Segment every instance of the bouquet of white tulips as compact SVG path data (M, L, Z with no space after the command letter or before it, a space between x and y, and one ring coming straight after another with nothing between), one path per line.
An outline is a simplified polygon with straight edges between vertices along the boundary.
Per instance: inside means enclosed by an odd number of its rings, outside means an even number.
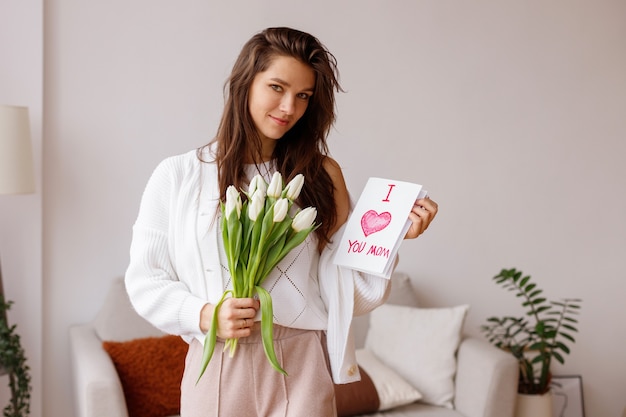
M262 176L257 175L253 178L245 195L247 199L243 202L240 194L234 186L228 186L226 193L226 202L221 204L221 225L223 241L232 280L232 290L225 291L221 299L215 307L210 329L205 338L200 378L204 372L212 356L216 342L218 311L224 300L229 296L236 298L250 298L258 295L261 307L261 330L263 344L266 356L276 370L286 375L276 359L273 342L273 311L271 295L261 285L272 270L291 250L303 242L308 235L317 227L314 223L317 212L313 206L298 211L293 218L289 214L291 207L301 192L305 179L300 173L283 188L283 180L280 172L275 172L268 186ZM232 358L236 350L238 339L227 339L225 346Z

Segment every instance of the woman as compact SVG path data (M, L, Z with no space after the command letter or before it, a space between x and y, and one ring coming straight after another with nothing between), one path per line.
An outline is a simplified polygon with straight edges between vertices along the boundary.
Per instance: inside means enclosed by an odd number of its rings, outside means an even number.
M335 118L335 90L340 91L335 58L314 36L289 28L269 28L254 36L245 44L234 66L227 84L225 109L215 139L199 150L166 159L155 170L146 187L133 233L130 264L126 274L126 286L133 305L139 313L163 331L181 336L190 344L181 389L181 417L210 416L335 416L334 383L346 383L360 379L348 328L353 314L364 314L384 302L389 289L388 280L332 265L333 245L350 212L350 199L339 165L328 156L326 138ZM307 181L297 203L301 207L317 207L319 228L285 258L263 283L273 298L275 350L287 377L275 371L265 357L259 332L259 301L253 298L227 299L218 311L218 346L203 376L198 381L204 337L210 327L215 305L231 284L219 230L218 205L230 184L244 190L254 174L261 174L268 181L276 170L288 181L301 172ZM437 204L428 198L417 201L410 215L413 222L405 238L416 238L427 228L437 212ZM232 358L222 352L224 339L239 338L236 355Z

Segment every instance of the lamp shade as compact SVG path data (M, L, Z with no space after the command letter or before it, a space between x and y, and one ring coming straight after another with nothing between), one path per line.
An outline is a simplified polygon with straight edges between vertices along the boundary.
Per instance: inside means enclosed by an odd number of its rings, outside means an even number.
M31 193L35 191L35 185L28 108L17 106L0 105L0 194L16 194Z

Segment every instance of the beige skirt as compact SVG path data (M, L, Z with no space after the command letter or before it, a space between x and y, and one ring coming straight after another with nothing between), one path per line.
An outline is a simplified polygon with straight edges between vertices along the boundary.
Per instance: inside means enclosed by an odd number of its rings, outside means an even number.
M181 385L181 417L336 417L336 410L333 381L330 373L324 332L296 329L274 325L274 345L279 363L289 376L284 376L272 368L265 355L260 334L260 323L256 322L251 337L239 339L234 357L230 358L227 352L223 352L224 341L218 338L214 353L204 374L197 383L202 356L202 344L194 339L190 345L185 364L185 369Z

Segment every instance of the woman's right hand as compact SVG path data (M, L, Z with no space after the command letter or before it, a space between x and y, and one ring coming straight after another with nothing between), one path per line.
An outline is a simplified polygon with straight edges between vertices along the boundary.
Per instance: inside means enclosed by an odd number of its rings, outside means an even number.
M217 336L224 339L247 337L252 333L251 329L254 324L254 319L260 307L260 301L252 298L228 298L224 300L218 312L217 324ZM206 304L201 311L200 323L200 327L203 333L207 333L210 328L215 308L214 304Z

